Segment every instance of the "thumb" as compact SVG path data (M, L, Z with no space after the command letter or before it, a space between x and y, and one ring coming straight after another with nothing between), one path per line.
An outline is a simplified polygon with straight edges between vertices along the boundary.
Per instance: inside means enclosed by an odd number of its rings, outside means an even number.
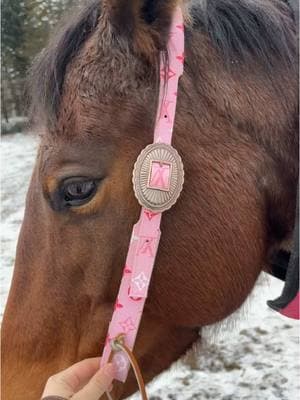
M110 387L114 377L114 369L112 364L107 364L93 376L87 385L73 396L71 400L98 400Z

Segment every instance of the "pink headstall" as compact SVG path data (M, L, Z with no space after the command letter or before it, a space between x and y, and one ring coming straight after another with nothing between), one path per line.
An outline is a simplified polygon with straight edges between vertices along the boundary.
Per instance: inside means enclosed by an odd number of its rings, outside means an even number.
M167 67L161 58L161 76L158 111L154 135L154 143L149 145L142 151L137 160L134 168L133 177L134 192L142 208L139 221L134 225L122 279L112 318L109 327L101 362L102 366L107 363L111 356L113 339L122 335L125 343L131 350L133 349L142 315L161 234L160 227L162 212L170 208L176 201L182 189L184 177L183 165L180 157L175 149L170 145L173 131L176 107L178 85L179 79L183 72L184 54L184 29L182 11L177 6L172 22L169 35L168 50L169 62ZM112 361L115 367L115 379L125 383L128 373L130 364L125 354L121 352L117 352L112 355Z

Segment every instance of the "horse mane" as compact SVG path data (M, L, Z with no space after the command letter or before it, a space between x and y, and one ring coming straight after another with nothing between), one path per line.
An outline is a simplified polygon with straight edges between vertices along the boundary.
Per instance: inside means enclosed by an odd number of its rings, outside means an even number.
M187 36L194 29L202 31L209 36L212 44L221 55L224 62L224 67L235 63L233 61L246 62L254 60L270 72L277 63L293 65L296 51L295 28L292 17L292 12L284 0L191 0L187 3L191 22L187 27ZM57 117L63 90L63 86L67 68L70 63L79 52L83 45L93 33L98 25L101 12L101 0L88 0L87 4L77 9L72 17L67 19L61 30L50 42L48 46L42 51L33 64L29 81L31 104L31 114L34 120L39 119L53 122ZM154 10L155 0L145 0L144 5L141 11L145 23L152 24L155 19ZM112 36L112 40L116 40L116 37Z
M191 13L195 26L206 32L209 36L213 44L219 51L226 64L232 62L232 59L248 62L250 57L255 59L270 71L278 61L291 65L294 63L296 47L295 36L296 29L293 20L293 12L284 0L201 0L199 8L199 1L193 1Z

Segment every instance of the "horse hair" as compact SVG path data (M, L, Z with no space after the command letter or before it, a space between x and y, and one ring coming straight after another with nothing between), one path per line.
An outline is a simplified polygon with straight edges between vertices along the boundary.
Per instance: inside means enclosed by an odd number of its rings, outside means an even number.
M187 26L187 40L191 29L201 30L209 36L213 45L220 53L224 61L224 65L233 68L234 60L247 63L252 58L266 70L271 71L276 63L286 63L292 66L296 50L294 38L296 28L292 20L292 11L283 0L189 0L188 5L192 23ZM48 47L42 51L33 64L29 81L29 91L31 103L31 114L33 121L40 120L50 122L56 121L60 104L67 67L96 28L101 14L101 7L100 0L88 0L87 4L75 12L72 18L68 18L62 29L51 41ZM147 24L153 24L155 20L155 13L154 0L145 0L144 4L141 10L142 17Z
M295 49L295 43L290 30L291 25L289 21L292 16L292 11L280 0L264 0L260 1L254 0L202 0L199 7L199 2L194 2L191 13L195 25L208 33L213 43L220 51L226 63L231 61L234 57L247 62L249 56L255 58L268 68L274 68L273 64L278 58L283 62L290 64L294 63Z
M100 14L100 0L91 0L83 7L75 9L72 17L64 25L62 29L51 41L49 45L39 54L34 62L30 73L29 82L29 93L32 104L30 112L33 120L36 111L40 116L52 119L57 115L61 98L63 85L67 67L83 45L96 28Z

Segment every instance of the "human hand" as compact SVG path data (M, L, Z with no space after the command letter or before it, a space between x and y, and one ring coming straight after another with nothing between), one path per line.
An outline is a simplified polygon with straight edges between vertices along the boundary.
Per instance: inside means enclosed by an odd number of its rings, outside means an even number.
M98 400L105 392L109 390L113 380L113 368L112 364L108 364L99 370L100 358L90 358L77 363L67 369L52 376L48 379L42 398L44 400L58 399L85 400Z

